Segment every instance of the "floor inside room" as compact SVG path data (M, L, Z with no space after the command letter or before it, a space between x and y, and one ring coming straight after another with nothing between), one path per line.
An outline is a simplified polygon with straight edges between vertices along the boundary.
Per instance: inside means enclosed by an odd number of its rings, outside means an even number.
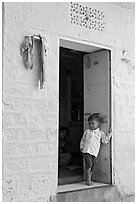
M82 155L78 153L79 154L74 153L72 154L66 153L62 153L61 155L60 153L59 167L59 171L58 171L59 173L58 178L59 176L58 184L61 185L75 183L83 181L83 170ZM68 155L72 155L69 157L68 157ZM69 159L67 158L71 158Z
M82 166L74 165L70 166L64 167L61 167L59 170L59 183L57 184L61 185L74 183L82 181L82 178L83 170Z

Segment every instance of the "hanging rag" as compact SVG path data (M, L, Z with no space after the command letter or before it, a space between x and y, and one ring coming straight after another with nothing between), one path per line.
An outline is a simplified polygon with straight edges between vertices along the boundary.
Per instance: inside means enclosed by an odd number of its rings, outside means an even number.
M41 87L42 89L45 88L46 76L46 66L47 50L48 50L47 46L47 42L45 38L39 34L40 35L36 34L31 36L26 36L22 45L21 50L21 54L23 58L24 64L26 68L31 70L32 68L33 70L33 58L34 46L34 42L35 38L39 39L41 42L41 58L42 62L41 77Z
M48 48L47 47L47 43L46 39L42 36L40 34L40 37L42 45L41 55L42 61L42 73L41 71L42 77L41 75L42 87L40 88L45 88L46 78L46 66L47 52Z
M21 54L23 58L24 64L26 68L31 70L33 67L33 47L34 41L33 43L34 39L33 36L26 36L22 45L21 50Z

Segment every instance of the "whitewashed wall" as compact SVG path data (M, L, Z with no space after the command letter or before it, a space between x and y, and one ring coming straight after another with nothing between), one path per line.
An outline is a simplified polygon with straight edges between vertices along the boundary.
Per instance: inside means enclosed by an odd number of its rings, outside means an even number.
M121 195L129 196L134 195L134 184L135 180L134 171L135 160L134 149L134 56L134 10L132 6L118 6L114 4L104 3L84 3L82 4L103 11L105 16L105 27L104 31L98 31L80 26L70 23L70 3L25 3L4 3L3 8L3 42L4 40L3 49L3 201L50 201L57 191L58 167L58 110L59 88L59 37L67 38L101 46L106 46L112 49L112 101L113 109L112 113L113 119L113 175L114 183L116 184ZM43 35L47 38L49 47L46 74L46 90L40 90L38 83L38 66L35 65L32 71L26 70L23 64L22 58L20 54L20 47L26 35L38 33ZM126 49L125 60L122 61L122 51Z

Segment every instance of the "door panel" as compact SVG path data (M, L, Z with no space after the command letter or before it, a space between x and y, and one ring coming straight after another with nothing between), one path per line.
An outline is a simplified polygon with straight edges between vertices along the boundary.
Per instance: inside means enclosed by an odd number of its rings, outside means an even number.
M107 50L104 50L89 54L88 54L84 56L84 130L88 128L88 124L87 119L89 115L95 112L99 113L106 117L106 121L105 122L101 124L101 129L106 132L107 132L110 126L110 96L109 89L110 91L109 84L110 84L109 79L109 51ZM97 163L93 172L93 180L100 182L106 183L110 183L111 182L110 169L110 144L104 145L106 144L101 144L101 148L97 159Z

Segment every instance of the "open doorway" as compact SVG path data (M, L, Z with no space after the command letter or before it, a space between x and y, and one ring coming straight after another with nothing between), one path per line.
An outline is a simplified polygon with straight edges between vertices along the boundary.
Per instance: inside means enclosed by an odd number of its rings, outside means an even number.
M58 184L61 185L79 182L83 181L82 177L83 175L83 162L79 147L80 141L84 131L88 126L87 122L87 118L91 113L95 112L99 112L105 116L106 120L102 124L102 130L106 131L110 126L110 58L110 51L95 47L91 46L85 46L83 47L80 43L77 47L77 44L67 41L65 41L60 43L60 61L59 65L60 69L59 78L59 151L58 168L59 166L58 175ZM98 182L107 183L111 183L111 144L107 145L101 145L101 149L98 158L97 164L93 173L93 180Z
M83 114L84 106L83 95L83 59L84 53L76 50L60 47L60 72L59 105L59 144L59 184L78 182L82 179L82 156L79 149L79 145L83 132ZM63 134L65 135L63 139Z

